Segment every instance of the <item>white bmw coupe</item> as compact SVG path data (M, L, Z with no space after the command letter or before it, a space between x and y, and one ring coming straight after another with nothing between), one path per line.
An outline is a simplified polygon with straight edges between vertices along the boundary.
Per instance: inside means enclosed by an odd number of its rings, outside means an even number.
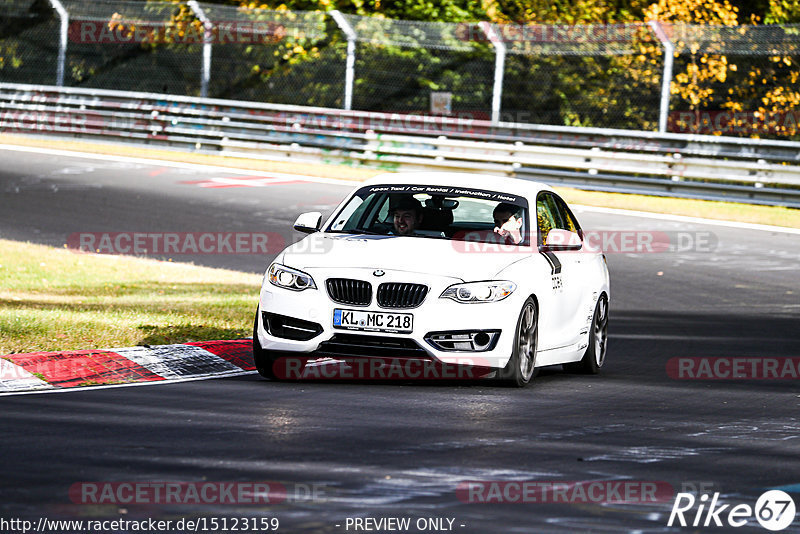
M356 187L324 223L319 211L299 215L293 228L310 235L283 250L265 272L252 338L254 362L259 373L266 378L287 378L279 369L281 359L292 358L308 361L386 360L419 361L487 369L487 375L509 385L525 386L540 367L561 364L569 371L596 373L605 363L610 279L604 254L585 245L582 230L569 206L548 186L535 182L482 175L419 172L380 175Z

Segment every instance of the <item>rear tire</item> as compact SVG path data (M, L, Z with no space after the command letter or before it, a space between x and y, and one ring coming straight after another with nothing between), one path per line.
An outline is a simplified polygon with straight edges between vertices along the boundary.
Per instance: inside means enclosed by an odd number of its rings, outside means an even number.
M566 364L564 364L564 369L570 372L585 374L597 374L604 364L605 360L607 345L608 315L608 304L605 295L601 295L597 302L592 322L589 338L589 344L583 357L580 361Z
M537 372L536 365L536 358L538 346L538 308L534 299L530 296L524 303L518 319L515 332L514 345L511 357L504 369L498 371L497 376L501 384L514 387L524 387L530 382Z
M263 349L258 338L258 331L259 311L257 310L254 324L253 339L253 359L256 369L261 376L268 379L276 380L276 376L273 369L276 359L272 352Z

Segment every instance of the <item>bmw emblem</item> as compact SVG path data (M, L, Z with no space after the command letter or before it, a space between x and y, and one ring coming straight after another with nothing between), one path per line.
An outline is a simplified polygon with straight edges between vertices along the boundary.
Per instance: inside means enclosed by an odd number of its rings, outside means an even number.
M374 276L379 277L383 276L386 273L382 270L378 269L379 270L375 270L373 273Z

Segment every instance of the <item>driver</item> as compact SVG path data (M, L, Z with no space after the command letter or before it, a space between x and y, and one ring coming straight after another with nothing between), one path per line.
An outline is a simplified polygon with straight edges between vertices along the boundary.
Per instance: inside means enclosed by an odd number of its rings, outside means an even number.
M522 220L519 214L519 207L512 204L504 203L500 203L493 209L493 217L495 225L494 232L503 237L508 244L519 244L522 240L521 230L522 224Z
M390 211L393 217L393 223L394 227L392 233L393 235L404 236L411 236L415 235L415 231L419 226L423 218L423 208L421 203L411 195L407 195L400 198L395 204L391 206Z

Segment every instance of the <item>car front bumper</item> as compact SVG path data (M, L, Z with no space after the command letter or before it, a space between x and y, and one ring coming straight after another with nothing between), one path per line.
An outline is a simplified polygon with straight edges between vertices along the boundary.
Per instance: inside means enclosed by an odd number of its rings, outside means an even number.
M420 358L448 364L496 368L504 368L512 353L516 324L522 304L527 296L515 293L498 302L476 303L462 303L439 297L448 286L463 282L455 278L426 276L414 273L386 271L380 282L409 282L426 284L429 290L422 304L414 308L381 308L376 302L374 291L371 303L365 306L356 306L334 302L326 289L326 279L339 277L376 282L371 269L346 269L347 273L326 271L326 276L312 270L306 270L314 279L318 288L294 291L278 287L265 280L260 293L258 325L256 331L263 349L305 357L343 355L358 357L397 358ZM336 309L405 314L413 314L413 332L405 333L356 330L334 327L333 318Z

